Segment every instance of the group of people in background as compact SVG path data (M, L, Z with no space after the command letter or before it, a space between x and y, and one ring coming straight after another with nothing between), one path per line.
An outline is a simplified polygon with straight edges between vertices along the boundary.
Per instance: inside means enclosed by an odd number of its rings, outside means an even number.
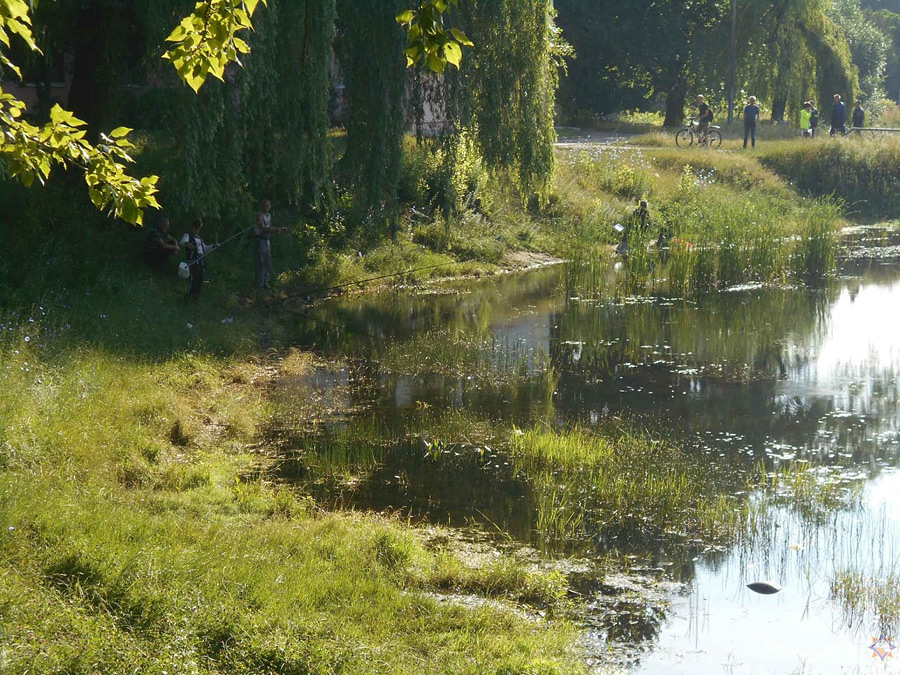
M202 221L198 218L193 221L189 231L184 234L179 242L170 233L171 224L169 218L163 216L156 224L147 228L143 237L141 249L142 256L154 272L165 272L169 258L184 249L185 259L182 268L187 267L189 284L186 297L195 300L199 298L203 283L208 254L216 249L218 245L205 244L201 236ZM286 228L272 226L271 202L267 199L262 201L253 226L255 245L254 251L256 272L255 277L256 285L260 288L268 289L272 273L271 236L276 233L284 232Z
M747 148L749 141L754 148L756 141L757 124L760 114L760 110L755 96L750 96L743 112L744 135L743 140L743 148ZM811 138L815 136L819 121L819 111L811 100L803 103L799 117L801 133L804 137ZM847 134L847 116L846 107L839 94L835 94L832 110L830 135L834 136L838 133ZM852 130L860 131L865 125L865 112L861 100L856 100L851 117ZM711 118L709 107L704 101L702 96L698 96L698 120ZM708 120L705 125L701 121L701 132L708 128Z
M847 134L847 115L846 106L839 94L835 94L833 98L830 133L832 137L839 133L843 135ZM812 101L804 102L800 115L800 125L802 134L806 137L814 138L818 122L819 114ZM858 131L865 127L865 112L861 100L857 99L851 115L851 128Z

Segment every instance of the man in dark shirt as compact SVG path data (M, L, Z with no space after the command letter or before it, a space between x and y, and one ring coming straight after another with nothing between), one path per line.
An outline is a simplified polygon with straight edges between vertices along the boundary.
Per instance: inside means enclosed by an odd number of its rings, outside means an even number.
M834 96L834 102L832 111L830 135L833 137L838 130L844 135L846 132L846 109L845 105L842 101L840 95L836 94Z
M856 100L854 109L852 113L852 126L857 130L857 134L859 134L858 130L865 126L865 112L862 106L861 100Z
M748 104L745 108L743 113L744 133L743 148L747 148L748 137L752 142L752 147L755 148L757 119L760 113L759 108L756 103L756 98L750 95Z
M179 243L169 234L170 220L164 217L154 226L149 227L144 236L142 244L142 255L153 270L158 272L162 270L169 257L179 249Z

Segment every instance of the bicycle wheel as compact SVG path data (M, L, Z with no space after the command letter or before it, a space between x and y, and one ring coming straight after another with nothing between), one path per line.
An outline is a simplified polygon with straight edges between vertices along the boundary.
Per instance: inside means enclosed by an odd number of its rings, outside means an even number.
M692 145L694 138L692 130L688 127L684 127L677 132L675 138L677 147L689 147Z
M707 135L707 141L708 147L713 148L717 148L721 145L722 141L722 136L720 131L716 129L710 129Z

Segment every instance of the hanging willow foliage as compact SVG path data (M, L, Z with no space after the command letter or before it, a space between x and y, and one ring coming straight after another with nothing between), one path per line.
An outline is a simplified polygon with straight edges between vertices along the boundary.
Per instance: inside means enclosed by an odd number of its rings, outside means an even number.
M554 117L555 94L558 81L557 65L554 61L551 29L553 14L552 3L547 0L467 0L460 3L461 15L466 17L467 33L475 44L471 57L464 61L459 85L463 90L463 108L460 112L464 125L473 127L478 148L486 164L494 170L506 170L524 195L546 192L553 172Z
M263 195L292 204L315 202L328 175L327 147L329 125L328 104L331 87L331 50L335 21L335 0L272 0L254 16L255 32L247 38L252 51L244 59L243 67L228 65L223 82L211 80L196 94L177 85L170 86L175 132L182 161L173 162L172 171L163 188L167 207L179 214L200 214L229 221L243 217Z
M248 168L251 188L258 194L266 193L294 204L317 201L328 171L327 144L331 82L332 46L335 18L335 0L281 0L273 2L257 23L257 36L242 82L241 98L245 103L245 162Z
M337 45L345 87L347 149L342 161L343 174L353 186L354 202L357 220L373 218L377 221L396 222L397 192L401 166L402 137L406 126L403 101L406 79L405 35L397 26L395 15L409 4L409 0L339 0Z

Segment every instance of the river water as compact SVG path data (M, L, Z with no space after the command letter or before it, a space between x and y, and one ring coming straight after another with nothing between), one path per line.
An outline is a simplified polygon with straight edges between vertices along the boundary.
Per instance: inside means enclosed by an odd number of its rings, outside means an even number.
M332 300L300 314L286 330L294 341L339 361L340 366L319 369L309 386L330 393L322 417L291 436L282 471L324 500L343 507L398 510L420 520L502 533L549 556L595 561L609 571L612 559L626 577L621 585L585 593L585 649L591 662L629 673L900 673L900 649L878 637L892 638L897 617L843 607L830 591L837 574L854 572L885 588L900 575L900 435L900 311L900 258L890 235L861 228L850 235L851 249L838 277L818 287L743 287L693 299L633 297L611 291L621 270L604 268L601 285L580 283L579 270L563 265L486 281L458 283L440 292L394 292ZM725 546L608 532L585 525L565 538L542 534L542 498L487 429L536 425L558 428L626 426L690 447L741 494L742 476L798 464L815 466L824 500L793 504L789 495L769 500L740 542ZM766 579L784 588L775 595L754 594L745 584ZM762 499L751 492L741 499Z

